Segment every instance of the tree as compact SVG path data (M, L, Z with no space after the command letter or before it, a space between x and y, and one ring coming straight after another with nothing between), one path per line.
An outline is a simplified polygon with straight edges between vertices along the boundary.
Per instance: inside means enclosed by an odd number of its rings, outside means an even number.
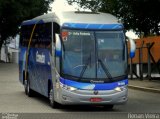
M12 37L16 35L19 31L19 27L22 21L28 19L30 19L39 15L41 15L45 13L50 9L49 4L54 0L0 0L0 50L1 48L3 43L8 37Z
M68 0L69 4L76 3L81 7L84 8L88 8L92 10L93 11L97 11L110 13L116 16L123 22L126 29L127 30L132 29L138 33L139 34L143 33L145 37L146 36L153 34L160 35L160 12L160 0Z

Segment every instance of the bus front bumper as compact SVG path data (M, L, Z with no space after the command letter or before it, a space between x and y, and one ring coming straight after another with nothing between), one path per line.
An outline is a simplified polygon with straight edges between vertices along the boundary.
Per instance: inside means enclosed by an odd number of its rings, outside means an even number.
M127 102L128 98L128 91L127 86L124 86L122 91L110 90L95 90L97 91L91 90L79 90L71 91L61 88L61 90L57 91L56 96L56 102L57 102L64 105L70 105L85 104L89 104L94 105L92 104L99 105L116 104L125 104Z

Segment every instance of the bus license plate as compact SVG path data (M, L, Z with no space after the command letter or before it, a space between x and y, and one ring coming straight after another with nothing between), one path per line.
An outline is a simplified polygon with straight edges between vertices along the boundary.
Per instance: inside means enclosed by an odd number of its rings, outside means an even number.
M102 98L90 98L90 102L101 102L102 100Z

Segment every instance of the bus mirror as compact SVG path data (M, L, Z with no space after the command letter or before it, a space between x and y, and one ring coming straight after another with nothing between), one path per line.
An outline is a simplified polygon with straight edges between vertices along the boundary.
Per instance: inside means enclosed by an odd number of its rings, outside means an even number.
M130 58L134 58L135 54L136 46L134 40L129 38L128 41L129 39L130 47Z
M57 57L61 57L62 55L62 48L60 36L59 34L55 34L56 41L55 46L55 54Z

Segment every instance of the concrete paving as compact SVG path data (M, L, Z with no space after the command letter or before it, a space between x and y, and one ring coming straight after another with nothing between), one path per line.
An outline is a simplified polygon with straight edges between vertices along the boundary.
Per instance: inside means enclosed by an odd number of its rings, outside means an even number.
M144 91L148 91L151 92L160 93L160 79L154 80L143 80L143 81L136 79L131 79L133 80L129 80L129 88L140 90Z
M18 64L5 63L1 63L0 66L0 112L24 112L22 113L28 112L32 113L33 112L46 112L51 113L53 112L52 108L50 108L49 104L47 99L41 96L33 97L34 98L30 98L24 94L24 89L23 85L19 82L18 65ZM58 113L59 112L58 110L54 110L54 112ZM44 102L42 103L40 102L44 100Z

